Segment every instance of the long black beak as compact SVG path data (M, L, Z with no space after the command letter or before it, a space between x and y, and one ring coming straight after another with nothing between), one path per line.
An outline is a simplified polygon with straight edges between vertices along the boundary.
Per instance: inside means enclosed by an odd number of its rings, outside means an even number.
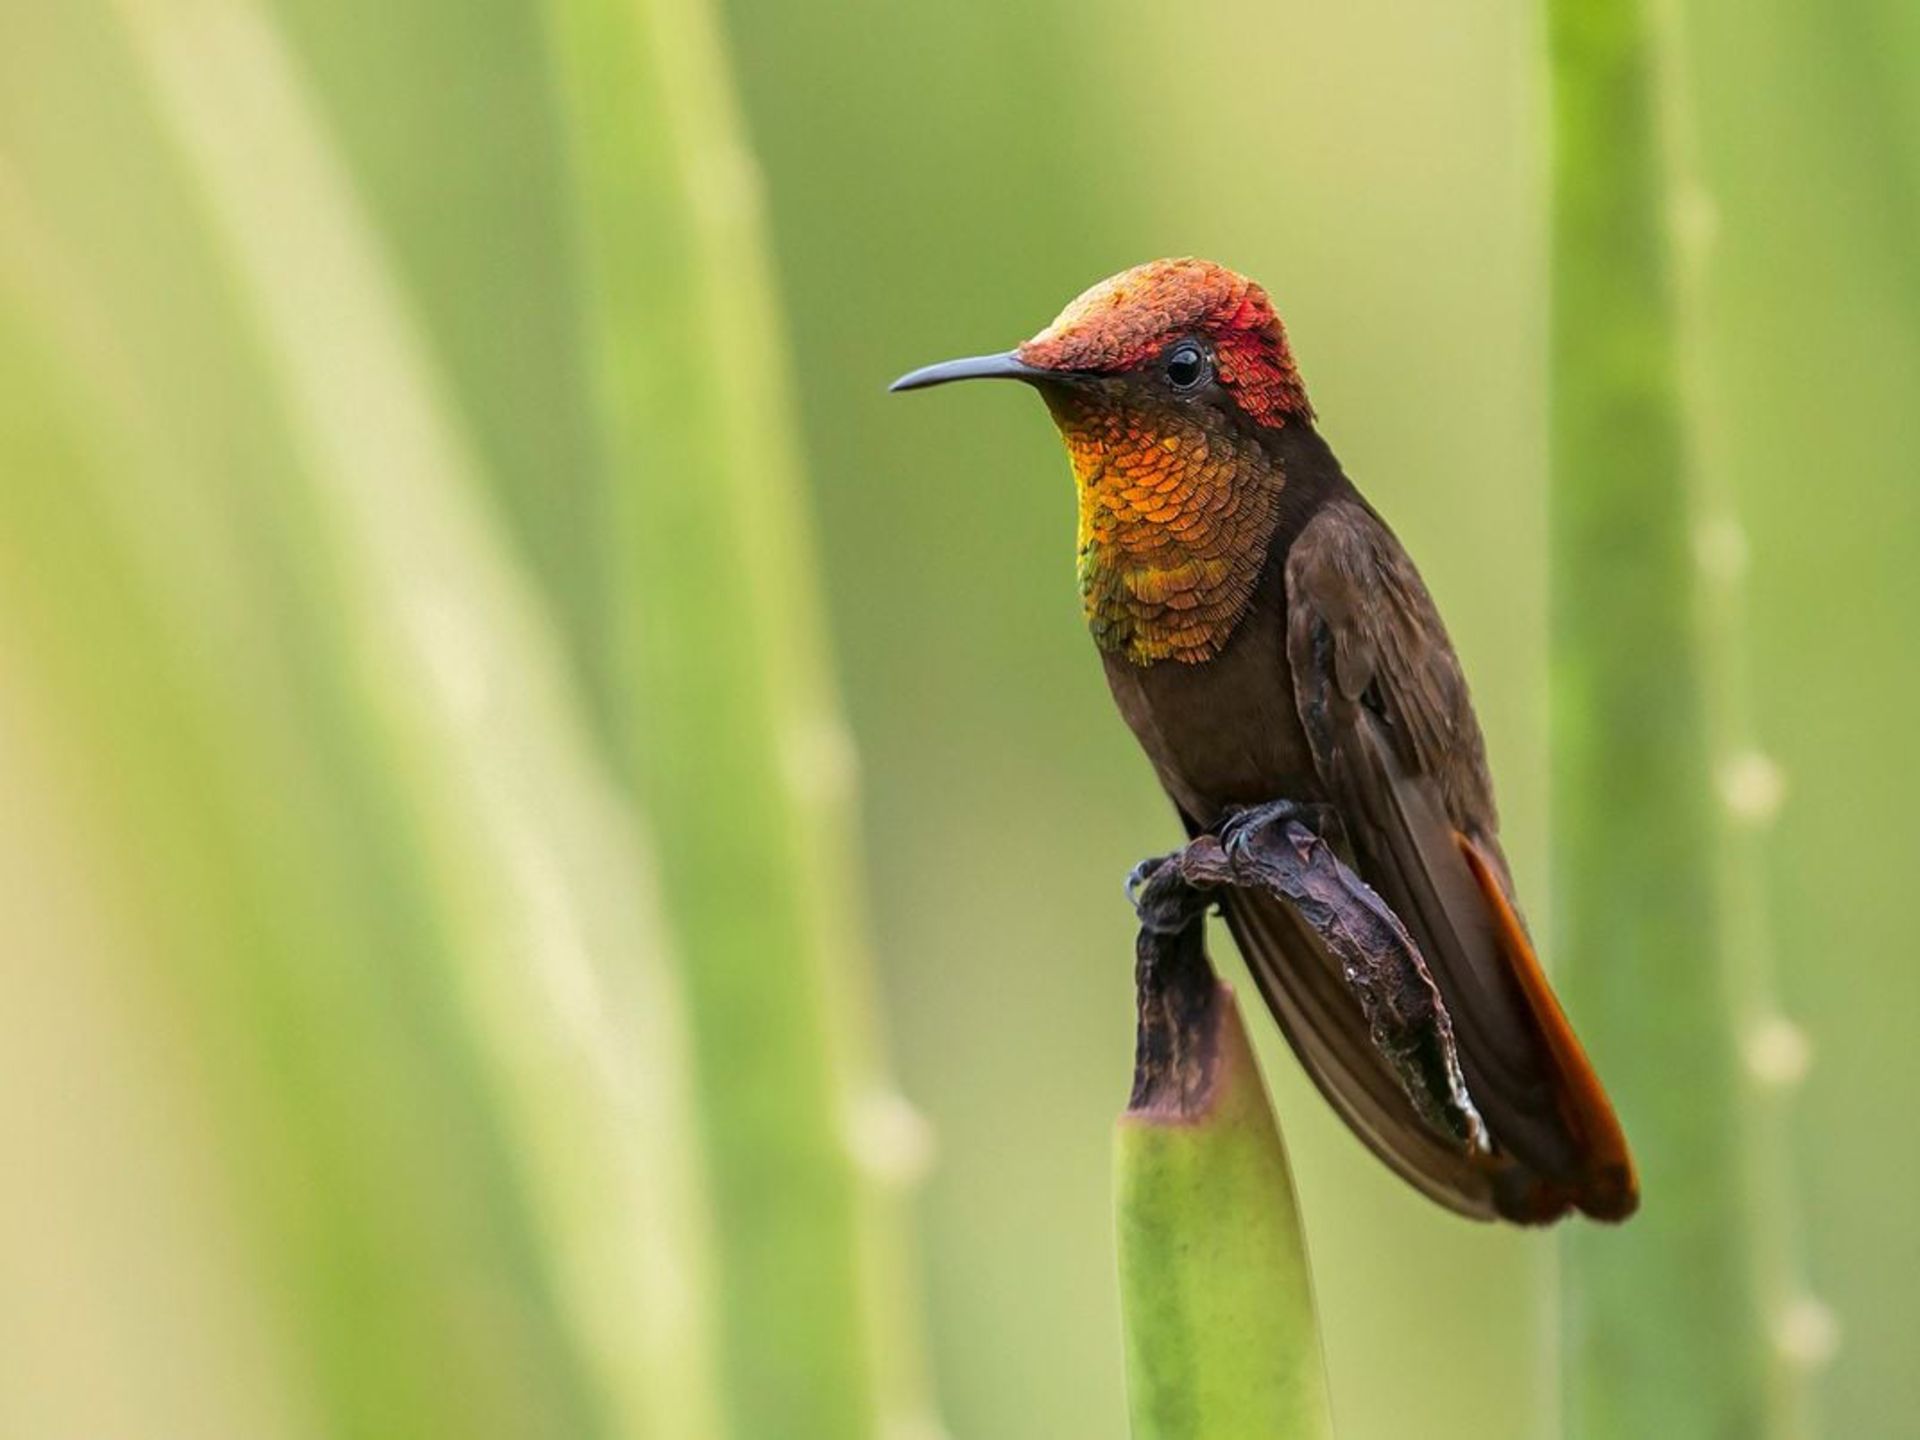
M913 390L966 379L996 378L1032 381L1062 379L1059 373L1027 365L1012 352L963 358L918 368L900 377L888 387L894 392Z

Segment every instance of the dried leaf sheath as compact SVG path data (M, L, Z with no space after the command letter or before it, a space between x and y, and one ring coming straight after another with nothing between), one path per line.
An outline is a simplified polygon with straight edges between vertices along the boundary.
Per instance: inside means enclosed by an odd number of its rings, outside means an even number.
M1491 1148L1486 1128L1465 1087L1450 1017L1417 947L1385 902L1285 805L1248 813L1228 826L1226 842L1204 834L1175 854L1141 868L1147 880L1139 898L1144 968L1148 930L1170 930L1186 924L1188 912L1209 903L1200 892L1230 887L1266 893L1291 906L1327 946L1366 1021L1369 1036L1419 1114L1439 1132L1453 1136L1467 1155L1487 1156Z

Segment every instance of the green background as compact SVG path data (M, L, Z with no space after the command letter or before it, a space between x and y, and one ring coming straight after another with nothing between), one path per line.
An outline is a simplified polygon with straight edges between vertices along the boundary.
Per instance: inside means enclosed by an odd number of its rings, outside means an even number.
M610 953L642 955L605 1052L662 1093L640 1138L672 1154L679 1055L653 991L660 922L600 761L618 712L595 645L622 587L601 489L605 458L567 128L580 115L549 7L514 0L0 1L0 985L0 1427L27 1435L612 1432L570 1324L594 1266L553 1262L596 1230L602 1172L632 1159L592 1123L573 1049L515 1025L547 992L475 959L518 923L441 757L506 782L525 839ZM763 199L783 314L727 342L790 372L797 403L818 573L855 746L880 1031L934 1145L905 1289L920 1292L939 1414L961 1440L1118 1436L1126 1423L1111 1233L1111 1131L1131 1078L1130 864L1177 839L1175 820L1112 708L1076 606L1069 474L1042 406L1011 387L885 395L911 366L1020 341L1091 281L1153 255L1204 254L1260 279L1286 319L1326 435L1417 558L1450 623L1489 738L1511 859L1537 932L1547 925L1547 103L1540 14L1516 0L1330 5L1063 0L997 5L729 0L718 7L756 167L720 154L712 185ZM1813 1065L1787 1112L1796 1262L1838 1326L1815 1406L1831 1434L1903 1434L1920 1414L1920 1238L1912 1221L1920 968L1909 915L1920 836L1920 770L1912 755L1920 578L1920 11L1904 0L1684 0L1685 76L1714 239L1704 271L1695 433L1746 527L1753 720L1788 789L1765 849L1763 932ZM448 737L422 722L322 490L256 479L301 471L250 333L260 295L228 268L132 35L180 24L172 105L255 72L228 9L261 15L305 88L333 179L357 198L464 460L445 527L414 513L420 575L450 584L434 536L472 536L468 611L426 620L499 638L474 663L515 665L509 721ZM1250 1014L1294 1160L1341 1434L1502 1437L1554 1433L1554 1239L1454 1221L1394 1182L1331 1117L1260 1016ZM682 336L651 359L669 377L682 360L698 424L779 434L760 376L735 378ZM311 195L265 171L247 207L297 241ZM699 1234L675 1180L656 1194L661 1235ZM377 403L359 439L408 454ZM320 326L353 296L304 296ZM704 7L657 0L645 24Z

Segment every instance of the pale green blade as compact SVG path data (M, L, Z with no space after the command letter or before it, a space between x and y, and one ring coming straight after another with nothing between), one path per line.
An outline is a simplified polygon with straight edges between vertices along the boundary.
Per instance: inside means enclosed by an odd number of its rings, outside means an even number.
M26 784L4 820L9 1022L39 1081L8 1114L10 1151L36 1183L9 1188L0 1230L10 1276L0 1430L22 1434L714 1436L719 1422L708 1357L706 1247L677 999L636 816L591 745L541 603L505 557L469 445L301 73L265 10L245 3L129 4L10 8L0 22L0 411L0 627L7 679L0 766Z
M919 1122L882 1073L854 874L852 750L830 682L785 364L786 346L762 232L759 176L736 113L715 14L705 0L547 0L579 204L583 321L593 395L608 454L595 546L581 562L603 575L605 614L579 642L604 675L609 729L621 767L659 828L664 896L684 958L719 1239L724 1374L739 1436L826 1440L933 1433L903 1249L904 1194L925 1150Z

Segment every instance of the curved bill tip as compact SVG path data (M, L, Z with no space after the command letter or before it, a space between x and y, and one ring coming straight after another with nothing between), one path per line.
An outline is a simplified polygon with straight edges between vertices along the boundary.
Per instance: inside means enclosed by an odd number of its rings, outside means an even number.
M964 358L921 367L899 377L888 387L890 392L908 391L966 379L997 378L1031 381L1061 378L1054 372L1027 365L1012 352Z

